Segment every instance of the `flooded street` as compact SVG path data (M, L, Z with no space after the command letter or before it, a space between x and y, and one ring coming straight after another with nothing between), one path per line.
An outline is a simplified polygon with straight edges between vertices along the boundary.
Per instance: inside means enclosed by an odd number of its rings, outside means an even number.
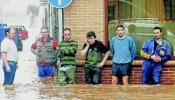
M24 15L25 11L21 11L24 10L20 8L21 13L13 14L13 10L11 9L15 8L21 4L26 4L22 6L27 5L27 1L19 0L21 2L18 2L10 0L6 0L6 1L3 6L1 4L0 9L3 8L4 14L1 15L5 18L1 18L1 20L10 24L20 24L25 25L27 29L29 32L29 39L23 40L23 51L19 53L19 61L18 68L16 72L15 80L14 81L14 85L6 87L5 87L1 84L3 84L4 77L2 69L2 60L0 60L0 100L157 100L175 100L175 85L160 85L156 86L134 85L130 85L126 87L121 85L115 86L108 84L93 85L79 84L69 85L63 86L59 86L55 84L49 85L43 85L38 77L37 72L37 68L35 60L36 60L35 56L30 50L31 44L35 41L36 37L40 30L41 24L41 19L39 15L37 18L34 22L35 22L33 26L29 26L30 21L29 23L30 18L26 15ZM9 6L9 2L11 2L9 9L4 9L8 4ZM15 2L19 5L15 5L13 2Z
M174 94L175 93L174 86L148 86L132 85L127 87L119 86L114 87L110 85L69 85L62 87L61 87L54 85L45 85L47 86L36 84L15 84L15 85L12 89L12 87L5 90L2 87L1 90L0 94L1 92L0 98L3 100L24 100L28 98L30 98L30 100L147 100L151 99L168 100L174 100L175 97Z

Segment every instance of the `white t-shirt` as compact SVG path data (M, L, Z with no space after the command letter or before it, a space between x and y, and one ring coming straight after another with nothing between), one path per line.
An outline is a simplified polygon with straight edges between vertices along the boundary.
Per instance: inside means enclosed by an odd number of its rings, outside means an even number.
M17 48L15 43L14 40L11 40L7 38L4 38L4 39L1 44L1 52L5 52L7 55L7 60L9 61L13 61L17 62L18 61L18 57Z

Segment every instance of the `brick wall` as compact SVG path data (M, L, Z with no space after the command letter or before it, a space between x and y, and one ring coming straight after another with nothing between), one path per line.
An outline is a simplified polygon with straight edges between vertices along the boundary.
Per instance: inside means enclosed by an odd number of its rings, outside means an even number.
M64 9L64 27L70 27L72 30L73 35L73 39L77 40L79 44L79 49L82 48L82 44L85 42L86 34L89 31L95 31L97 35L97 38L101 40L102 41L104 41L104 27L105 23L104 18L104 0L73 0L72 4L68 7Z
M162 74L161 79L161 84L175 84L175 69L174 64L175 66L175 61L169 61L164 65ZM132 84L141 84L141 75L142 77L141 65L142 61L140 60L136 60L135 62L134 60L132 67L132 71L131 75L129 79L129 83ZM101 83L104 84L111 84L111 74L112 76L111 67L111 63L112 63L111 61L107 61L107 63L106 63L102 72ZM85 83L84 73L83 68L83 63L79 63L77 66L77 82L78 84L82 84ZM120 82L121 84L121 79Z

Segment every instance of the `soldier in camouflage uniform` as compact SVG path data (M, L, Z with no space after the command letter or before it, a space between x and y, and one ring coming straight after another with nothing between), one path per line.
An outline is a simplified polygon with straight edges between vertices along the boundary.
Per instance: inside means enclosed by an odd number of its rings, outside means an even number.
M100 79L101 75L102 67L107 59L108 57L110 52L108 50L105 46L101 41L96 40L96 37L95 32L91 31L87 33L87 41L83 46L83 48L81 52L81 55L84 56L86 55L86 59L84 68L85 74L86 83L89 84L98 84L100 83ZM103 55L104 53L104 57Z
M75 83L76 77L75 79L76 72L75 74L76 70L76 54L78 47L78 42L73 40L72 41L72 36L71 29L69 28L65 28L64 31L64 40L59 43L59 49L58 47L57 52L59 52L59 56L58 56L60 60L60 65L58 69L58 75L56 76L56 80L59 85L71 84Z

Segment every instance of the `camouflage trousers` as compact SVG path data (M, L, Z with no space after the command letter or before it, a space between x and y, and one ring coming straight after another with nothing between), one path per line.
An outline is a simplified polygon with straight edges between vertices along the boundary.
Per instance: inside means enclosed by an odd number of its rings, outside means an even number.
M57 73L57 75L55 77L55 82L60 85L62 86L66 84L71 84L75 83L76 79L76 72L75 74L76 70L76 66L72 65L65 65L63 66L58 68Z

